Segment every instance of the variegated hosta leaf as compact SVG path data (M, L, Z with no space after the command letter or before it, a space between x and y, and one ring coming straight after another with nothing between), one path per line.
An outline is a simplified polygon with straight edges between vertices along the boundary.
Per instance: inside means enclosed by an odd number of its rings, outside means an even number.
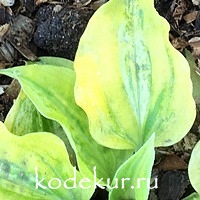
M196 104L200 104L200 72L198 72L198 70L196 66L195 59L192 55L187 49L186 52L185 50L186 58L190 66L191 78L193 85L193 97L196 103Z
M200 196L200 184L199 180L200 174L200 141L199 141L194 148L192 152L191 157L189 163L188 171L189 175L190 181L193 187L197 192Z
M200 194L196 193L192 193L192 194L182 200L200 200Z
M112 179L117 169L126 159L132 155L132 150L116 150L107 148L98 144L90 135L88 127L88 121L87 117L81 108L75 103L74 94L75 72L71 70L72 62L67 61L66 64L71 66L65 67L52 65L47 62L43 63L41 62L20 67L10 68L5 70L1 70L0 73L2 73L17 79L20 83L23 90L41 114L48 118L56 121L61 124L66 133L72 147L75 151L80 172L87 177L93 178L94 174L94 168L96 165L97 178L103 178L102 185L107 177Z
M154 161L155 156L154 145L154 141L155 135L153 134L149 140L133 155L126 161L120 166L116 173L112 183L112 187L111 191L109 195L109 200L115 200L119 199L128 200L147 200L149 192L151 179L151 172ZM152 187L157 187L157 180L155 180L155 185Z
M89 199L94 191L92 183L90 188L87 189L81 188L80 182L84 177L77 171L70 164L64 143L55 135L48 133L41 132L19 136L10 133L2 122L0 122L0 195L0 199L5 200L14 200L18 199L23 200L58 200L71 199L75 200L80 199ZM75 178L73 180L65 182L68 178Z
M16 135L23 135L34 132L50 132L55 134L63 140L67 149L70 160L73 166L77 165L76 164L76 157L74 152L64 131L62 127L55 121L48 119L43 116L38 112L33 104L30 100L24 93L21 89L20 93L14 103L6 118L4 123L9 131Z
M192 84L190 78L190 73L188 64L184 57L176 50L172 47L168 39L169 26L165 19L159 16L155 9L153 0L110 0L107 4L103 5L92 17L80 41L74 64L76 73L76 82L75 97L76 101L84 110L89 118L90 130L92 136L98 143L111 148L124 149L139 148L150 137L152 133L155 133L155 146L169 146L179 141L188 132L195 118L195 105L192 95Z

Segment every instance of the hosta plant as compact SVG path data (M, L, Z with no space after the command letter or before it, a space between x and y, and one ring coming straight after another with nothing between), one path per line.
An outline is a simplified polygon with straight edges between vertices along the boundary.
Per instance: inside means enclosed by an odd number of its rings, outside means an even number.
M190 181L193 187L197 192L199 195L199 200L200 198L200 186L199 182L200 170L200 164L199 166L200 160L200 142L198 142L194 148L192 152L191 157L189 162L189 166L188 169Z
M0 135L0 167L0 177L2 181L0 188L0 197L10 200L18 198L25 199L89 199L97 186L108 190L110 199L130 199L143 200L148 199L151 173L155 155L154 147L172 145L184 137L189 130L195 118L195 105L192 95L192 87L188 64L184 57L172 47L168 40L169 24L154 10L153 1L134 0L110 0L93 15L80 41L74 63L66 59L46 57L40 58L39 62L29 62L24 66L1 70L0 73L4 74L16 79L21 83L22 91L6 119L5 124L1 124Z

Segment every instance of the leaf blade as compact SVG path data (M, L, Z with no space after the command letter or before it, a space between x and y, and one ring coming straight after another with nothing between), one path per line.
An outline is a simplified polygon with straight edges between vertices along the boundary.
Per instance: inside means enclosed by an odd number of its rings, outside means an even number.
M168 39L169 26L166 21L158 15L153 6L153 1L145 2L141 0L133 1L111 1L100 8L93 16L88 25L80 41L74 64L77 76L76 81L75 95L76 101L84 110L89 118L91 135L100 144L111 148L128 149L132 148L139 149L146 140L155 132L155 146L169 146L179 141L189 130L195 118L195 105L192 95L192 87L188 63L181 54L172 47ZM97 30L102 26L106 27L100 32ZM187 108L187 116L183 114ZM105 34L107 37L100 37ZM117 11L118 18L115 17ZM94 45L91 41L95 41Z
M10 133L1 121L0 126L0 162L1 170L0 177L1 181L0 190L0 197L4 199L5 198L9 200L14 200L16 197L29 200L30 199L42 199L49 200L53 199L57 200L62 199L75 199L85 197L86 199L90 198L95 188L88 189L87 191L79 187L79 185L75 188L67 191L63 184L64 184L65 179L70 178L74 172L74 169L70 163L64 144L57 136L49 133L35 133L22 136L17 136ZM81 173L75 170L77 178L75 181L78 182L82 179ZM60 179L59 183L48 183L54 178ZM44 178L44 180L39 187L35 186ZM47 187L45 189L41 186Z
M144 200L148 199L148 198L150 183L151 172L155 156L154 147L154 133L149 140L133 155L126 161L120 166L115 175L114 180L118 178L118 182L120 179L121 181L126 179L128 182L125 183L125 180L122 185L121 183L121 188L112 189L109 195L109 200L122 199L127 199Z
M69 140L71 145L75 152L77 157L78 166L81 173L91 178L93 177L93 168L96 166L98 172L97 174L98 178L112 178L117 168L132 154L132 150L116 150L107 148L100 145L94 141L89 132L87 117L81 108L76 105L74 98L74 91L75 75L74 71L65 67L43 64L45 65L41 65L36 63L29 65L0 71L2 73L18 79L21 85L23 90L30 99L41 114L48 118L56 121L61 124ZM60 82L64 83L61 86Z
M192 152L191 157L189 163L188 169L189 177L191 183L193 187L197 192L199 195L200 193L200 186L199 182L200 168L200 164L199 166L200 160L200 142L198 142L194 148Z

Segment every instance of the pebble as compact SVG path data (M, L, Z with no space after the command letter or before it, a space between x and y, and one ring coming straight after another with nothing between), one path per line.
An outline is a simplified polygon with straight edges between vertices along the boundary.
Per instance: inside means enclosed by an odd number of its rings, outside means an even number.
M0 4L6 7L9 6L13 6L15 2L15 0L0 0Z
M192 0L193 4L195 5L199 5L200 4L200 0Z

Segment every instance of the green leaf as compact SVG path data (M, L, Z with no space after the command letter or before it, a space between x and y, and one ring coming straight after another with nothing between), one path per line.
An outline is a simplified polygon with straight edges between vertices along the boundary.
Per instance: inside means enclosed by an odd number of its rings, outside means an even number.
M113 180L112 187L118 186L116 188L112 189L109 195L109 199L112 200L120 199L127 200L147 200L149 192L150 184L151 172L154 161L155 156L154 147L154 133L149 140L133 155L125 162L121 165L117 171ZM118 183L118 185L116 185L116 179Z
M197 192L198 193L200 194L200 186L199 182L200 172L200 141L199 141L194 148L192 152L191 157L189 163L188 169L189 177L191 183L193 187Z
M169 26L165 19L159 16L155 9L153 0L111 0L96 11L91 19L80 41L74 64L76 75L76 84L75 97L76 101L84 110L89 118L90 130L92 136L98 143L111 148L126 149L139 149L146 140L155 132L155 146L169 146L181 140L186 134L192 125L195 118L195 105L192 95L192 84L190 78L190 73L188 64L184 57L176 50L173 48L168 39Z
M34 132L49 132L53 133L59 137L63 140L67 149L70 160L73 166L77 165L76 164L76 158L75 154L65 133L63 129L56 121L50 120L44 117L38 112L33 104L24 93L21 89L20 93L15 101L6 118L4 123L9 131L15 134L16 135L23 135Z
M192 193L192 194L182 200L200 200L200 195L196 193Z
M35 63L30 65L2 70L0 72L1 73L12 77L18 79L21 85L23 90L36 107L39 112L47 118L54 120L61 124L66 133L71 145L75 152L79 169L81 173L89 178L93 178L94 168L96 165L97 178L103 178L103 182L105 185L105 179L110 178L112 179L118 167L132 154L133 150L116 150L107 148L100 145L92 138L89 132L87 117L81 108L75 103L74 94L75 72L69 68L47 64L39 64Z
M51 130L57 130L56 123L54 128L54 124L50 124L54 121L45 118L37 111L35 107L32 103L27 97L22 90L21 90L18 96L8 114L6 117L5 122L4 122L9 131L17 135L24 135L33 132L42 132L40 131L55 132Z
M49 133L35 133L22 136L17 136L10 133L2 122L0 122L0 178L1 182L0 187L0 199L13 200L17 199L24 200L32 200L36 199L41 200L56 200L71 199L75 200L80 199L89 199L94 191L94 187L87 189L82 189L80 183L83 178L80 173L74 169L70 163L64 144L57 136ZM74 180L72 179L65 182L68 178L74 178ZM72 188L75 185L76 183L76 187ZM65 186L71 187L70 189Z
M193 98L194 98L196 103L199 104L200 104L200 76L197 72L197 69L194 57L192 55L188 50L185 51L186 57L186 58L190 66L191 78L193 85Z

